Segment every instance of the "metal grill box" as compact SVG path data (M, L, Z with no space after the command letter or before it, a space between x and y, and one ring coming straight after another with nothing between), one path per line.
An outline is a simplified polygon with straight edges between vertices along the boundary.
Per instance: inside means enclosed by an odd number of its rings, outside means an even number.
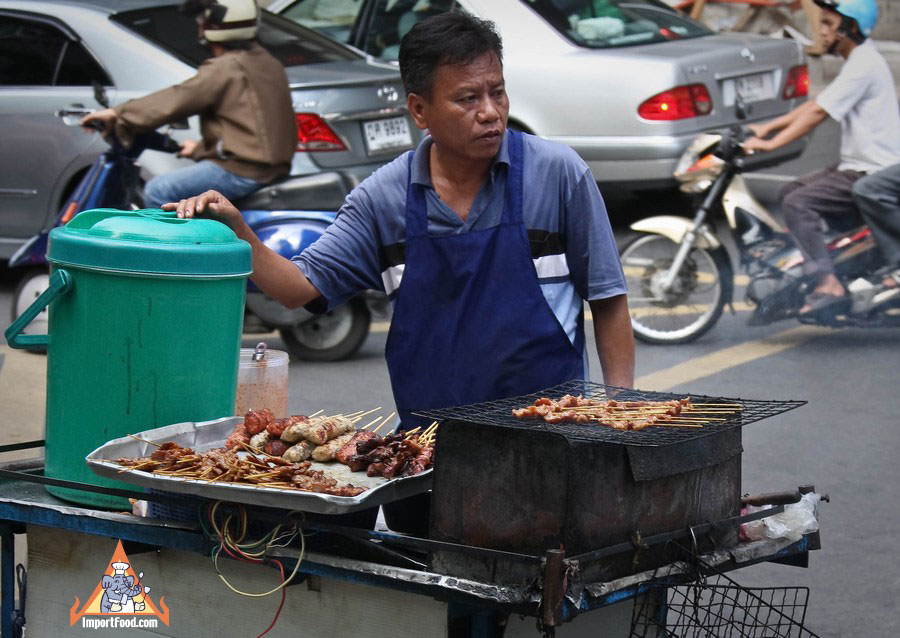
M448 421L441 424L436 451L430 531L431 539L539 556L547 550L563 548L567 557L633 541L636 549L589 563L594 574L581 574L591 580L606 580L665 564L678 556L672 546L663 545L639 550L640 538L739 515L741 479L741 429L732 429L711 437L655 448L640 449L594 441L570 440L558 433L513 429L460 421ZM525 576L514 561L466 557L457 553L434 552L431 565L436 571L498 582L516 581ZM713 540L719 548L737 543L737 529L734 525L718 530ZM709 548L709 539L703 538L700 543Z

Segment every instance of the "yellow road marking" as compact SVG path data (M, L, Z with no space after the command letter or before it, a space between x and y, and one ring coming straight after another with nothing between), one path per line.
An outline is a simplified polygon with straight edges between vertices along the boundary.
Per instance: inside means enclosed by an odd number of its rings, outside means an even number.
M717 351L701 357L694 358L666 369L644 375L635 380L635 387L650 390L668 390L674 387L698 380L737 366L793 348L812 338L825 334L833 333L833 329L813 326L799 326L761 339L743 343Z
M632 316L640 318L654 316L677 315L700 315L706 312L710 306L707 304L700 304L692 306L680 306L673 308L668 308L651 306L641 307L630 307L629 309ZM736 312L751 312L756 306L743 302L737 302L732 305Z

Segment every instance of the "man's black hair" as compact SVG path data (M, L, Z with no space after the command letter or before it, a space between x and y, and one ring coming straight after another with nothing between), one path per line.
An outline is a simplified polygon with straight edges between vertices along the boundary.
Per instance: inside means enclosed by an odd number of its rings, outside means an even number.
M461 11L450 11L433 16L419 22L402 38L399 53L399 65L405 92L430 97L433 78L437 68L443 65L466 65L487 53L494 53L502 64L502 42L492 22L479 19Z

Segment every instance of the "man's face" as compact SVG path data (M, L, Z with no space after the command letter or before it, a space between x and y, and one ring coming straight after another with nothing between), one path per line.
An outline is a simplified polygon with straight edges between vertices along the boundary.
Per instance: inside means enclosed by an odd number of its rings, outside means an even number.
M848 39L838 34L842 19L839 13L831 10L825 9L821 11L820 34L822 42L826 50L831 53L841 53L842 44Z
M486 53L467 65L443 65L437 68L433 78L430 98L413 93L408 96L408 108L417 126L428 130L440 151L474 160L493 158L499 150L507 122L509 106L503 78L502 64L494 53Z

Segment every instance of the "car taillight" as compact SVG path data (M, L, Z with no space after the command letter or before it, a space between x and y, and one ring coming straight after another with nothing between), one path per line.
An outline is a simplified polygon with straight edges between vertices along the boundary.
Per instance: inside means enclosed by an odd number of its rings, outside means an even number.
M712 111L712 100L704 84L693 84L676 87L659 93L644 101L638 108L639 117L650 120L675 120L706 115Z
M337 135L319 115L306 113L296 113L295 117L298 137L295 151L337 151L346 150L346 146Z
M792 67L787 75L783 92L782 99L791 99L808 96L809 84L809 75L807 66L805 64Z
M60 220L60 225L64 225L70 221L78 210L78 202L73 200L69 203L62 216Z

